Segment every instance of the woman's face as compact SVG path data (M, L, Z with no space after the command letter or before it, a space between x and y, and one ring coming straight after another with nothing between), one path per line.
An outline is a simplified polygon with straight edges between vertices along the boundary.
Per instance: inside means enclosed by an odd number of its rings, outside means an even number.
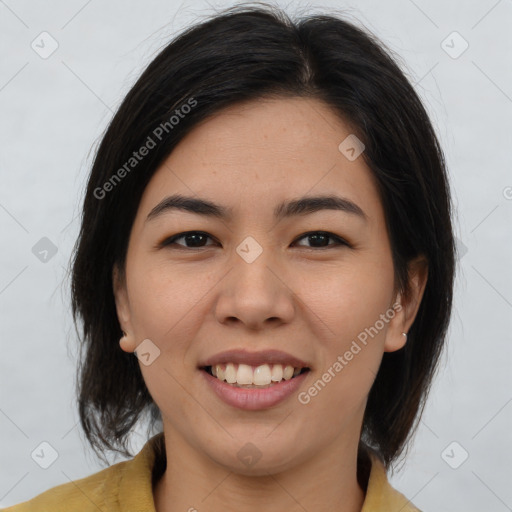
M317 456L337 453L357 445L366 401L384 352L396 350L405 344L404 336L416 311L398 306L394 288L394 270L383 210L372 176L362 157L349 129L325 104L315 100L297 98L251 102L234 106L200 124L180 143L147 184L134 222L128 248L125 279L116 279L115 291L119 319L126 335L121 348L130 352L140 345L137 355L146 385L162 414L166 439L191 457L201 457L237 473L256 474L280 471ZM192 211L172 206L167 198L178 195L214 204ZM338 203L318 200L302 205L295 201L329 196L338 199ZM286 366L309 369L288 380ZM210 363L219 363L217 378L208 373ZM256 382L259 386L247 389L236 382ZM178 237L185 232L201 232Z

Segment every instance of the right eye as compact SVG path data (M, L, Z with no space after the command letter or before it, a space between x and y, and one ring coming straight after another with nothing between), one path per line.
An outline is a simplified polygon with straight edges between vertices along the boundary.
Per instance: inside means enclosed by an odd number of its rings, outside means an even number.
M198 231L190 231L188 232L180 233L166 239L161 243L161 247L168 247L174 245L185 246L183 247L187 249L208 247L202 243L208 239L208 238L213 239L211 236L204 232ZM185 240L185 244L177 243L177 241L182 239Z

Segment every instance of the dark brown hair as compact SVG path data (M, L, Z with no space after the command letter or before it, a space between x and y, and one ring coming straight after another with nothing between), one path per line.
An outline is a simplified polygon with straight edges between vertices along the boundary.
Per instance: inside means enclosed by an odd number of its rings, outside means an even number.
M157 55L127 94L103 136L96 153L85 195L81 225L72 263L72 305L82 350L77 381L80 422L92 447L104 453L106 448L129 455L126 440L133 427L148 412L152 429L161 416L146 387L136 357L119 349L120 330L113 293L112 270L115 264L123 269L129 236L142 193L157 168L179 142L197 123L235 103L269 97L305 97L321 100L351 126L365 145L363 156L377 182L389 233L398 289L407 295L407 265L415 256L424 255L428 262L428 280L421 304L404 349L385 354L369 395L363 422L361 442L376 451L387 466L400 455L417 426L443 345L451 313L455 259L455 250L451 220L451 201L443 154L426 111L414 89L384 45L367 32L335 15L313 15L293 21L279 8L260 3L227 9L185 30ZM161 126L159 142L130 172L118 172ZM175 123L170 121L192 97L197 104Z

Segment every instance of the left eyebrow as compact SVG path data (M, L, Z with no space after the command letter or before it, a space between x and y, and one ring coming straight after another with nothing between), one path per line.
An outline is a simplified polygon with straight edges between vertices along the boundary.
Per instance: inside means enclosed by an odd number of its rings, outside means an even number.
M359 217L366 222L369 219L362 209L354 202L346 198L334 195L322 195L320 196L306 196L296 199L280 203L274 210L274 217L278 220L295 216L311 214L323 210L335 210L344 212ZM185 211L199 215L208 217L212 217L229 220L233 215L233 210L205 199L177 194L165 198L156 205L147 216L146 221L154 219L166 212L177 210Z

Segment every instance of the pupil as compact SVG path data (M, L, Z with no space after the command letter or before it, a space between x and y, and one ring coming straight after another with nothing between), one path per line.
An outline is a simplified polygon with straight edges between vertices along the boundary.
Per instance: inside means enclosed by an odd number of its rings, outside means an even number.
M196 242L198 242L198 239L204 238L204 235L200 234L191 234L186 237L187 242L191 239L195 239L195 242L192 242L191 246L196 247L201 246L201 244Z
M318 239L322 239L327 243L321 244L320 245L320 246L324 246L328 245L328 238L325 234L315 234L313 235L309 235L310 242L315 240L318 242ZM314 241L312 245L315 246L315 245Z

